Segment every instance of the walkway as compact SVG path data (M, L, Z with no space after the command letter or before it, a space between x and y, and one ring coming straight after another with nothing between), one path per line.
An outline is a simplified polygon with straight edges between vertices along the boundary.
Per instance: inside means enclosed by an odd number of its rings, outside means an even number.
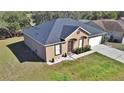
M83 53L76 55L78 54L71 54L66 56L68 57L60 57L60 58L55 60L55 62L51 63L53 62L47 62L48 65L51 65L59 63L66 60L74 60L87 55L94 53L95 51L92 50L84 53Z
M93 50L101 54L116 60L121 62L124 63L124 51L119 50L111 47L110 46L102 45L103 44L92 47Z

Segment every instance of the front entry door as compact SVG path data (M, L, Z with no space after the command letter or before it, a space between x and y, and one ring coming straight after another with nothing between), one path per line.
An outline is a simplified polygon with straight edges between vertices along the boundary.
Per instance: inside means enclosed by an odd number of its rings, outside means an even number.
M72 52L73 50L73 41L69 41L68 44L68 52Z

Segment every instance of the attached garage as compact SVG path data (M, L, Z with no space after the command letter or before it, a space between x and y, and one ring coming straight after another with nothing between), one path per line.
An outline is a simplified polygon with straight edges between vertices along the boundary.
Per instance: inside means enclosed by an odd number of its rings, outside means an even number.
M96 36L98 37L93 37L89 39L89 45L92 47L100 44L102 39L102 36Z

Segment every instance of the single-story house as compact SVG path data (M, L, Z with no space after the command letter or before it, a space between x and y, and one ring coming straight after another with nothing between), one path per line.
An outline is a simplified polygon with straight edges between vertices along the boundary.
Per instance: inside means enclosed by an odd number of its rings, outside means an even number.
M107 19L103 19L101 20L95 20L91 22L93 22L98 26L102 28L103 30L107 32L107 33L106 37L109 38L107 39L113 42L123 43L124 41L123 42L124 32L124 21L123 20L119 20Z
M102 29L94 27L79 21L68 18L59 18L41 24L27 29L24 29L23 33L24 35L24 41L27 46L32 50L42 59L46 61L49 61L53 59L53 58L56 59L63 55L63 54L67 53L67 54L72 52L77 48L85 47L85 46L89 45L92 47L101 43L103 37L105 33Z

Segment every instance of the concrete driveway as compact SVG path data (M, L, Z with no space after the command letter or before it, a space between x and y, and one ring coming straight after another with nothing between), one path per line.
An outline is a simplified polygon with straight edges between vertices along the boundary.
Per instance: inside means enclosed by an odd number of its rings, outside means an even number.
M119 50L105 45L99 44L101 45L99 45L92 47L93 50L101 54L116 60L121 62L124 63L124 51Z

